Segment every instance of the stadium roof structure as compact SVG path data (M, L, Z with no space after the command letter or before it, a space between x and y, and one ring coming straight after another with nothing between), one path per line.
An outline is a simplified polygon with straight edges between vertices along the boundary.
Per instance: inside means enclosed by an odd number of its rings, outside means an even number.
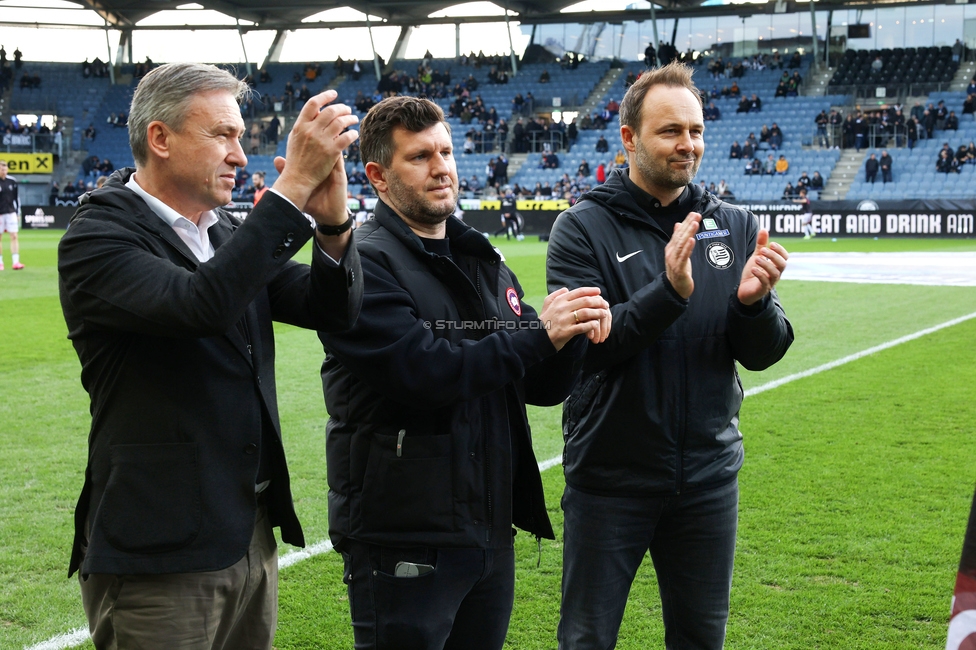
M198 8L216 11L238 20L240 30L288 30L329 27L333 28L362 27L368 22L375 26L409 26L503 21L505 17L496 12L464 17L432 15L465 2L415 0L194 0ZM629 9L563 13L564 9L578 3L578 0L496 0L495 4L507 10L509 18L524 25L637 21L651 18L650 2L634 2ZM809 10L809 3L791 0L658 0L654 12L659 19L711 15L737 15L745 17L756 14L788 13ZM157 12L185 7L188 0L70 0L82 8L93 10L104 19L107 27L120 30L172 29L176 26L146 26L137 24ZM944 4L946 0L815 0L816 9L863 9L887 6L931 4ZM366 15L368 19L323 22L309 21L309 17L331 9L350 8ZM193 25L192 29L228 29L225 24ZM20 2L16 5L30 4L30 0ZM4 1L0 6L12 4Z

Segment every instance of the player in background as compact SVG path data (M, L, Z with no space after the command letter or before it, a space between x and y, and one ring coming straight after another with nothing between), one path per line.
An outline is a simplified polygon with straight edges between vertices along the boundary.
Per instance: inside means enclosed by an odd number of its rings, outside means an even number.
M3 232L10 233L12 260L12 269L21 271L24 267L19 258L19 240L18 236L20 221L20 205L17 180L8 176L8 165L6 161L0 159L0 271L4 270L2 255L2 244Z
M812 205L807 195L807 189L801 189L799 192L799 197L793 200L793 202L803 205L801 217L802 230L804 234L804 239L809 239L816 236L816 233L812 223Z

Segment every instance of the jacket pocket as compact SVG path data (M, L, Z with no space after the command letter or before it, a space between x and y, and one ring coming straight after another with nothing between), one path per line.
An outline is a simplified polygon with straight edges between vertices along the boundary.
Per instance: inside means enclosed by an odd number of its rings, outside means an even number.
M453 484L451 455L452 451L451 435L411 435L405 429L403 435L374 434L370 442L370 449L363 484L361 507L363 527L368 533L389 532L449 532L454 530Z
M607 373L606 369L588 376L580 383L567 402L565 407L566 419L564 430L564 440L568 440L581 418L590 407L605 380Z
M201 502L197 446L194 442L177 444L115 445L110 448L110 472L100 507L100 513L106 538L113 547L126 552L156 553L175 550L189 545L198 535L201 523Z

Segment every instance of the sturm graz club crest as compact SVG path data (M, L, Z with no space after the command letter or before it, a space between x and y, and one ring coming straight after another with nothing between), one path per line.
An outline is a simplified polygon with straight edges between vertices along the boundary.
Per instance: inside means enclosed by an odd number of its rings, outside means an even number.
M710 265L717 269L725 269L732 265L734 261L734 255L730 247L721 242L715 242L708 245L706 249L706 256Z

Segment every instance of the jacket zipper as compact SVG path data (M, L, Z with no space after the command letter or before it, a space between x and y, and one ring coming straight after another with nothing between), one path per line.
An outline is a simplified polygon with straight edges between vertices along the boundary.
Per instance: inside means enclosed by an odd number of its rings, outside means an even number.
M676 483L675 490L677 496L681 494L683 478L683 445L686 436L687 408L687 380L688 376L687 367L687 358L686 347L683 343L681 346L681 363L680 372L681 388L678 407L679 422L678 423L678 438L676 442Z
M491 470L489 450L486 428L485 397L481 397L479 400L481 415L481 428L483 447L485 474L485 482L487 505L487 516L486 543L490 543L493 529L493 508L491 486L490 482ZM481 302L484 313L484 299L481 287L481 281L480 264L476 264L475 288Z

